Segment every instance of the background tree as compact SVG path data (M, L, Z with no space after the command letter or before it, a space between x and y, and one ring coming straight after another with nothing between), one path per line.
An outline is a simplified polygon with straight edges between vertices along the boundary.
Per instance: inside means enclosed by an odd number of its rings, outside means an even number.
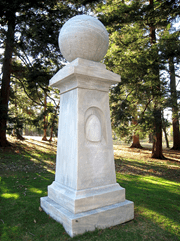
M163 158L162 151L162 108L164 100L164 80L161 75L160 69L161 63L159 52L159 40L156 42L156 36L166 29L169 23L178 15L179 3L178 1L157 1L153 0L147 1L137 1L107 1L106 4L102 4L98 10L99 12L103 12L99 16L100 18L107 27L110 34L110 47L107 64L110 69L122 76L122 81L129 73L129 78L125 78L124 84L127 86L125 95L129 98L134 96L134 102L137 96L140 96L144 103L140 103L140 98L137 98L141 113L139 113L138 123L145 126L142 122L146 123L146 129L153 131L154 143L152 153L152 157ZM133 43L136 43L136 48L132 49ZM137 95L132 91L138 89L138 93ZM136 86L139 80L139 88ZM141 97L145 93L145 99ZM128 64L127 58L131 59ZM116 61L112 59L116 57Z
M57 126L58 122L58 117L57 119L59 107L60 103L60 101L59 101L55 108L52 108L50 114L50 121L49 119L50 127L50 136L49 140L51 143L53 136L53 132L57 133L57 128L54 128Z
M49 126L48 115L52 115L52 113L56 113L56 116L54 116L54 127L50 130L56 129L55 126L58 111L57 109L59 96L57 94L60 92L56 90L46 86L46 81L48 84L50 78L48 68L44 69L40 69L39 70L37 66L34 73L32 69L29 74L29 69L25 66L23 67L20 61L14 61L13 62L12 79L10 91L9 115L8 118L8 130L13 129L15 130L14 133L17 133L18 129L15 129L16 125L16 121L22 116L24 125L20 127L26 126L33 126L38 129L39 133L42 129L44 133L45 132L44 136L46 137L46 133ZM30 81L33 75L34 82ZM19 138L21 136L15 135ZM45 123L43 122L45 117ZM51 105L50 101L53 103ZM16 109L13 107L16 106Z
M12 56L16 56L21 60L23 65L26 65L29 70L29 77L32 77L31 70L35 73L37 65L41 66L46 69L47 65L51 71L51 74L59 69L62 65L61 63L62 57L59 52L57 41L58 37L58 31L68 18L72 17L73 15L82 13L83 7L81 11L82 4L88 4L95 1L58 1L54 0L36 1L28 1L16 0L12 2L8 1L0 1L0 11L1 37L5 41L1 42L1 47L5 49L4 54L2 73L0 96L0 109L1 113L0 124L0 146L4 146L8 145L6 138L6 130L8 114L8 104L9 96L10 80L12 69ZM33 78L30 81L34 82ZM35 82L38 86L39 83Z
M172 149L179 150L180 148L180 142L179 121L179 116L178 111L179 113L178 99L178 95L176 79L176 74L175 65L177 65L179 61L180 53L180 46L179 42L180 32L173 29L173 33L170 33L170 27L169 29L163 33L162 34L160 43L161 57L164 62L163 64L164 68L169 74L170 80L168 84L168 90L169 94L167 98L167 105L172 108L172 115L173 135L173 145Z

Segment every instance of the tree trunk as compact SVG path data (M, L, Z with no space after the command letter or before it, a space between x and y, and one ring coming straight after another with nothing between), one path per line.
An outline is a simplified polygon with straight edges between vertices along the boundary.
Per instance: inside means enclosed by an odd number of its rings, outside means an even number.
M176 150L180 150L180 139L179 124L178 107L177 98L176 83L175 74L175 70L174 65L173 58L172 56L169 60L170 79L170 81L171 96L172 110L172 115L173 133L173 145L172 149Z
M137 148L142 149L143 148L140 143L139 139L139 135L135 135L134 133L133 138L133 142L131 146L131 148Z
M153 143L152 154L152 158L160 159L164 159L164 157L162 153L162 125L161 110L159 110L155 105L154 110L155 127L155 135L153 137Z
M15 21L15 13L13 12L9 13L8 22L8 28L5 43L5 48L3 65L2 70L3 73L2 78L2 83L0 95L0 110L1 114L0 121L0 146L3 147L10 145L7 140L6 137L7 122L8 114L8 103L9 99L10 83L10 78L12 62L12 57L14 41Z
M153 143L153 134L151 132L149 135L149 143Z
M139 135L135 133L134 132L133 138L133 142L130 148L138 148L142 149L143 148L140 143L139 139ZM137 125L137 118L136 118L132 120L132 124L135 125Z
M163 127L163 129L165 137L166 143L166 147L169 148L169 143L166 130L166 127Z
M154 137L153 145L152 154L152 158L160 159L164 159L164 157L162 153L162 132L160 133L156 133L156 135Z
M156 59L153 69L154 73L157 77L155 90L153 90L153 94L155 102L154 109L154 128L155 132L154 136L152 152L152 158L163 159L164 157L162 153L162 123L161 112L161 108L159 108L157 107L158 103L158 100L157 93L155 93L160 91L160 84L159 71L159 67L158 62ZM155 26L152 22L150 25L150 41L151 45L154 45L156 42ZM149 0L150 5L153 7L154 3L154 0Z
M21 140L25 140L25 139L20 133L20 129L19 131L20 127L18 126L21 126L18 118L18 111L17 104L17 100L16 97L14 101L15 109L15 118L16 124L13 131L14 131L14 135L15 135L17 139ZM15 91L14 89L15 93L17 93L17 86L15 82Z
M59 102L56 107L55 109L55 113L54 113L51 127L51 131L49 140L51 143L52 139L53 133L55 121L55 119L57 115L57 111L59 107L60 101Z
M53 135L54 123L53 124L51 127L51 129L49 141L51 142L52 140Z
M43 141L47 141L47 127L46 114L47 100L47 96L45 93L44 104L44 133L42 139Z

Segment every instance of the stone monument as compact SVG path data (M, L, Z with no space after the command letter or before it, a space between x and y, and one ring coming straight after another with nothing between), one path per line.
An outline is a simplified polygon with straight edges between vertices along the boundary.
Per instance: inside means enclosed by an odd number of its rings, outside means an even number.
M48 197L41 197L41 206L46 213L63 225L66 231L71 237L89 231L95 230L95 228L104 228L116 225L130 220L134 218L134 203L125 199L125 189L121 187L116 181L110 115L108 94L110 86L120 82L120 76L110 71L106 70L106 66L100 62L103 58L107 51L109 39L107 31L101 22L94 17L83 15L79 15L72 18L65 23L60 32L59 39L60 50L63 55L70 63L60 70L55 75L50 81L50 86L60 89L61 96L58 135L58 139L55 180L48 188Z

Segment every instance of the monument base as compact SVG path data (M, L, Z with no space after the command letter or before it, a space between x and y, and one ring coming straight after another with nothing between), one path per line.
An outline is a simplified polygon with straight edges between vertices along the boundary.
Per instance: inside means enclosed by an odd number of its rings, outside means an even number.
M134 203L130 201L126 200L123 202L118 203L95 209L88 211L75 214L67 210L58 204L48 197L41 197L41 206L45 212L49 215L55 220L62 224L68 234L72 237L85 232L94 230L97 228L102 229L120 224L128 221L134 219Z

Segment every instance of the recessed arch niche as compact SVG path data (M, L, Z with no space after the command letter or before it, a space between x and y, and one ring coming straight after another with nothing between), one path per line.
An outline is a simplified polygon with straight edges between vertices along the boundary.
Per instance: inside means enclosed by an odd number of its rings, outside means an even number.
M106 142L106 128L105 124L104 115L102 111L99 108L95 107L89 107L85 113L85 137L87 144L89 143L93 144L100 143L105 144Z

